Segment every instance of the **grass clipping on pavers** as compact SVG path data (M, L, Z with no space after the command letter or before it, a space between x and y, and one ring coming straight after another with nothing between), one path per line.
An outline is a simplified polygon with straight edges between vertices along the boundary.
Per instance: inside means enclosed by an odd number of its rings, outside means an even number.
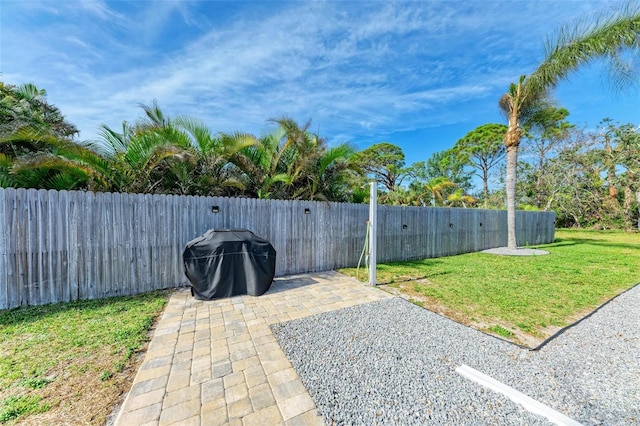
M461 323L533 349L561 329L579 320L607 301L638 283L640 279L639 233L616 231L556 230L556 241L551 244L536 246L549 252L547 256L500 256L484 253L474 253L440 258L382 264L377 267L377 280L380 288ZM356 276L355 268L339 270L347 275Z
M149 340L149 331L168 300L169 292L154 292L143 295L22 308L0 312L0 423L28 425L57 424L86 424L103 425L114 407L128 390L140 362L137 356Z

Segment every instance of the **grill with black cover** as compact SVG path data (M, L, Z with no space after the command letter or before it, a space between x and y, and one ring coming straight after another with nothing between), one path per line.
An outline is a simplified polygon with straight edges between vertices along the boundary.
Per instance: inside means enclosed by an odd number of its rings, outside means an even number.
M270 242L245 229L231 230L215 230L211 229L201 236L187 243L183 255L185 274L191 283L191 293L197 300L211 300L246 294L254 296L259 296L263 294L270 288L275 274L276 252Z

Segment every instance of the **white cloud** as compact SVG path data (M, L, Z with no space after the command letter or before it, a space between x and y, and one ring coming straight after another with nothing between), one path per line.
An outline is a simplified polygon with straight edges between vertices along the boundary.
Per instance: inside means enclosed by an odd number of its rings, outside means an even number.
M530 72L541 57L542 37L559 22L594 5L583 2L550 2L548 7L537 2L339 2L263 3L133 2L71 1L59 2L54 10L49 2L20 4L9 0L10 10L2 16L3 35L0 41L3 77L13 83L32 81L48 90L50 98L83 131L82 138L93 137L100 122L118 128L122 120L132 121L141 113L136 104L156 99L169 115L184 114L202 117L214 130L262 132L269 118L287 114L300 121L310 119L333 140L356 142L363 138L454 123L494 120L498 96L522 73ZM10 23L6 15L23 14L25 19Z
M98 0L83 0L79 2L67 2L66 5L63 1L63 7L67 7L69 11L73 8L80 8L80 9L98 17L103 20L122 19L122 15L116 12L110 8L104 1Z

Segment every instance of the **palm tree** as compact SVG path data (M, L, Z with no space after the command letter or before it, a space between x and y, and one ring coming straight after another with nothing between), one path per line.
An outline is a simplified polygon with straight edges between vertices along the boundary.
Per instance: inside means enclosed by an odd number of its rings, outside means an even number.
M318 157L309 177L308 190L308 198L311 200L334 201L347 201L349 196L347 188L350 165L348 161L355 151L353 147L347 144L343 144L324 150Z
M46 102L46 90L40 89L30 83L17 86L6 85L0 81L0 186L66 190L73 189L110 190L117 186L118 173L110 168L106 159L84 145L71 139L79 132L74 126L66 121L58 108Z
M625 88L634 76L629 66L622 60L621 55L624 50L640 47L640 8L633 6L617 11L590 24L580 24L561 28L559 32L547 40L545 59L530 76L521 76L517 83L511 83L508 92L501 97L499 104L508 119L508 127L504 140L507 153L507 165L506 182L508 221L508 248L517 249L515 215L515 199L517 154L522 135L521 126L523 120L542 105L546 105L552 90L562 81L566 79L581 66L599 58L605 59L610 63L611 77L616 87Z
M446 191L455 187L457 185L446 177L436 177L438 178L431 179L428 183L424 184L425 195L429 195L430 205L435 206L443 206L446 196Z
M127 192L142 193L165 192L173 192L173 182L167 185L163 185L163 180L170 178L167 173L171 169L172 161L187 161L190 157L190 145L186 136L177 140L174 128L148 128L134 127L123 121L123 130L121 134L102 124L100 131L102 139L91 146L111 161L114 168L121 170L123 178L121 189ZM174 173L170 173L172 178Z
M279 128L277 131L268 135L259 138L257 144L246 147L234 155L231 160L236 167L241 171L246 193L250 196L254 196L260 198L280 198L279 184L292 180L281 170L280 161L284 153L283 148L280 144L281 132Z
M58 108L48 103L46 90L40 89L32 83L27 83L16 86L5 84L0 81L0 136L4 137L10 135L23 127L47 129L49 133L62 138L70 138L79 133L76 127L72 124L67 122Z
M107 159L82 144L52 134L50 129L23 127L10 136L0 138L0 146L26 144L36 147L35 151L19 155L14 158L4 154L0 154L0 187L20 187L64 190L77 189L86 189L94 191L106 191L117 189L119 181L118 171L111 168Z
M333 198L337 184L342 179L340 170L347 168L343 161L350 154L351 149L345 146L328 149L325 139L309 131L310 121L301 126L288 116L270 120L278 125L278 128L270 134L259 139L259 143L241 150L232 160L243 172L247 183L248 193L260 198L305 199L318 199Z
M100 129L101 140L89 145L110 160L114 167L122 171L122 190L137 193L183 193L185 188L180 182L189 181L191 172L195 167L195 159L192 138L172 120L166 117L155 101L151 105L139 104L147 116L133 125L123 121L121 133L103 124Z
M200 119L184 116L179 116L172 122L187 135L195 152L196 160L192 168L190 162L177 162L173 165L172 170L177 179L176 184L182 188L182 193L194 193L198 195L230 196L238 195L245 190L245 185L242 181L242 171L231 161L239 152L258 143L257 139L251 134L238 132L234 133L220 133L214 136L209 129Z
M473 197L464 193L461 187L454 192L447 197L447 202L450 207L455 207L462 206L463 208L467 208L467 205L473 205L478 201Z

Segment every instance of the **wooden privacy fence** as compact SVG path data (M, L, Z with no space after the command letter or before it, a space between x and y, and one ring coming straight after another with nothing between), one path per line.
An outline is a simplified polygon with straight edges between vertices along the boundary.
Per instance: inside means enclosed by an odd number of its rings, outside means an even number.
M276 275L282 275L327 270L356 265L361 254L366 232L368 205L357 204L162 195L125 194L13 189L0 189L0 309L76 300L135 294L185 284L181 254L187 242L210 229L248 229L269 240L277 251ZM477 251L506 245L506 211L468 209L378 206L378 262L437 257ZM518 243L531 245L552 242L554 238L554 212L517 212Z

